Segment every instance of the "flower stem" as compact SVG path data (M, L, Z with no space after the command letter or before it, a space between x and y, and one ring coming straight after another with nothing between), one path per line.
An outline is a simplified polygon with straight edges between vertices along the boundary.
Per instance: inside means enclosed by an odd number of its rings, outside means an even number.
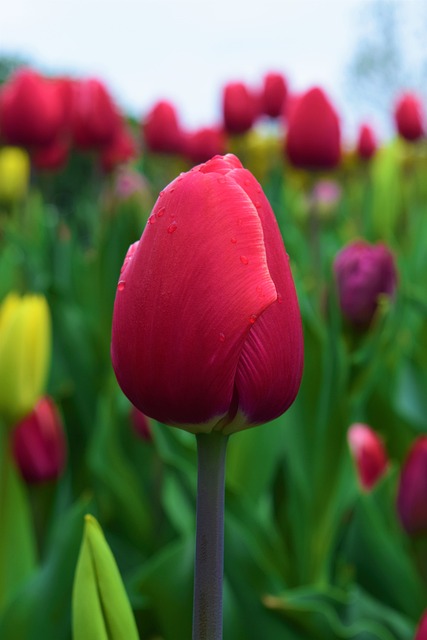
M193 613L193 640L222 640L222 596L224 541L224 494L226 449L228 437L218 432L213 432L209 434L197 434L198 473L196 542Z

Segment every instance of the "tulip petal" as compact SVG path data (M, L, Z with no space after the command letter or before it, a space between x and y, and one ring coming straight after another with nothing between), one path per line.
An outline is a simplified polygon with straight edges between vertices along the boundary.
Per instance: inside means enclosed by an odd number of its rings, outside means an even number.
M114 369L121 387L132 402L147 415L166 423L185 425L193 432L208 431L229 411L235 389L234 380L241 350L253 323L277 298L276 288L269 271L261 221L256 208L243 189L232 178L222 173L225 162L228 170L241 165L239 161L230 156L224 161L213 160L206 173L198 168L171 183L158 200L141 239L122 272L116 297L113 321L112 356Z

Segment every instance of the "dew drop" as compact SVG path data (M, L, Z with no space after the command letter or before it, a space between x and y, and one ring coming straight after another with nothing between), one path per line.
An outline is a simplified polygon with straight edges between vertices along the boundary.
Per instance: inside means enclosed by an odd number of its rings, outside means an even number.
M259 209L259 207L260 209L262 205L261 204L261 203L258 201L255 202L255 207Z
M231 243L234 244L238 243L237 242L237 239L234 237L231 238Z
M177 227L177 223L174 221L168 226L167 231L170 234L174 233L176 231Z
M260 186L258 186L256 190L258 192L256 193L261 193L262 190Z
M124 280L120 280L118 283L118 289L119 291L123 291L125 287L125 283L126 284Z
M254 324L257 318L258 317L254 314L252 314L249 318L249 322L250 324Z
M175 191L175 187L171 187L169 190L169 193L173 193Z
M164 195L164 191L160 191L159 196L159 197L163 197Z
M226 342L225 341L225 334L221 332L219 334L219 341L222 343Z
M244 184L247 186L249 186L251 182L247 177L244 181Z
M242 255L241 254L240 259L241 263L245 265L247 265L249 262L248 258L246 256Z
M148 219L149 224L152 225L156 222L155 217L154 215L150 215L150 217Z
M164 215L165 211L165 207L163 207L156 213L158 214L156 214L158 218L162 217Z
M283 298L281 294L278 294L277 297L277 302L280 304L282 304L283 300Z

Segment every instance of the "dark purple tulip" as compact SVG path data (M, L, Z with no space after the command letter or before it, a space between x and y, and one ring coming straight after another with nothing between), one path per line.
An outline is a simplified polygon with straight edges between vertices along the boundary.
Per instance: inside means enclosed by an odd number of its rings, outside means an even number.
M403 527L410 534L427 533L427 436L420 436L415 440L403 465L401 473L398 492L397 505L398 513Z

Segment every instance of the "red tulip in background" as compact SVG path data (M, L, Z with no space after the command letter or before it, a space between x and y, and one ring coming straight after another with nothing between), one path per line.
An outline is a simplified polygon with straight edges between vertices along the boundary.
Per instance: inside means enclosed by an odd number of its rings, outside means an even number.
M39 483L57 479L65 468L66 458L66 441L62 423L60 416L53 400L47 397L40 399L33 411L21 420L15 427L12 433L14 458L23 477L28 483Z
M166 101L160 101L155 104L142 123L142 132L145 143L149 151L161 153L180 153L182 150L183 138L183 134L175 107L170 103Z
M102 149L100 158L102 167L106 172L111 172L119 165L129 161L137 156L137 149L135 141L131 133L127 128L123 122L118 129L116 135L110 144L103 149Z
M81 149L98 149L108 145L112 142L120 125L120 116L116 106L106 88L99 80L92 78L74 83L72 112L71 116L73 140L76 146Z
M188 133L185 137L184 149L186 157L194 164L198 164L207 161L216 155L223 155L226 150L226 137L224 131L218 127L205 127L194 132Z
M295 167L307 169L334 169L339 163L341 154L340 139L340 128L338 116L334 108L325 94L320 88L315 87L299 97L296 101L289 114L288 129L285 146L286 153L289 160Z
M375 154L377 149L377 143L374 131L369 125L365 124L360 126L357 142L357 152L360 158L364 160L368 160L372 158Z
M350 449L355 461L358 475L361 486L366 490L372 489L385 472L388 465L388 458L382 441L378 434L367 425L359 423L355 423L350 427L347 436Z
M268 73L264 78L262 94L261 100L262 104L262 110L264 114L274 118L280 117L283 113L285 106L288 91L286 81L283 75L279 73Z
M295 399L301 379L303 362L303 340L299 308L288 259L274 214L259 184L234 155L218 156L178 177L160 194L140 240L130 247L121 272L114 306L112 338L112 361L119 384L132 403L147 415L164 423L181 427L197 434L221 429L226 434L271 420L283 413Z
M36 146L50 145L59 134L64 122L64 106L56 86L53 82L45 78L31 69L22 68L12 75L2 88L0 95L0 134L8 144L30 148Z
M416 141L424 135L423 114L421 102L415 95L407 93L403 95L397 102L395 110L395 122L397 130L401 137L409 141Z
M396 289L397 275L394 258L390 250L382 243L371 245L365 241L361 240L351 243L341 250L336 257L334 263L334 271L337 284L339 300L342 312L349 322L362 328L369 325L377 309L379 296L383 294L393 297Z
M250 130L259 114L259 101L257 96L244 84L240 82L228 83L224 88L223 93L223 120L226 131L232 134L240 134Z
M402 525L407 532L412 535L427 532L427 436L420 436L414 442L404 463L401 472L398 492L397 503L398 512Z
M425 612L419 623L414 640L427 640L427 612Z

